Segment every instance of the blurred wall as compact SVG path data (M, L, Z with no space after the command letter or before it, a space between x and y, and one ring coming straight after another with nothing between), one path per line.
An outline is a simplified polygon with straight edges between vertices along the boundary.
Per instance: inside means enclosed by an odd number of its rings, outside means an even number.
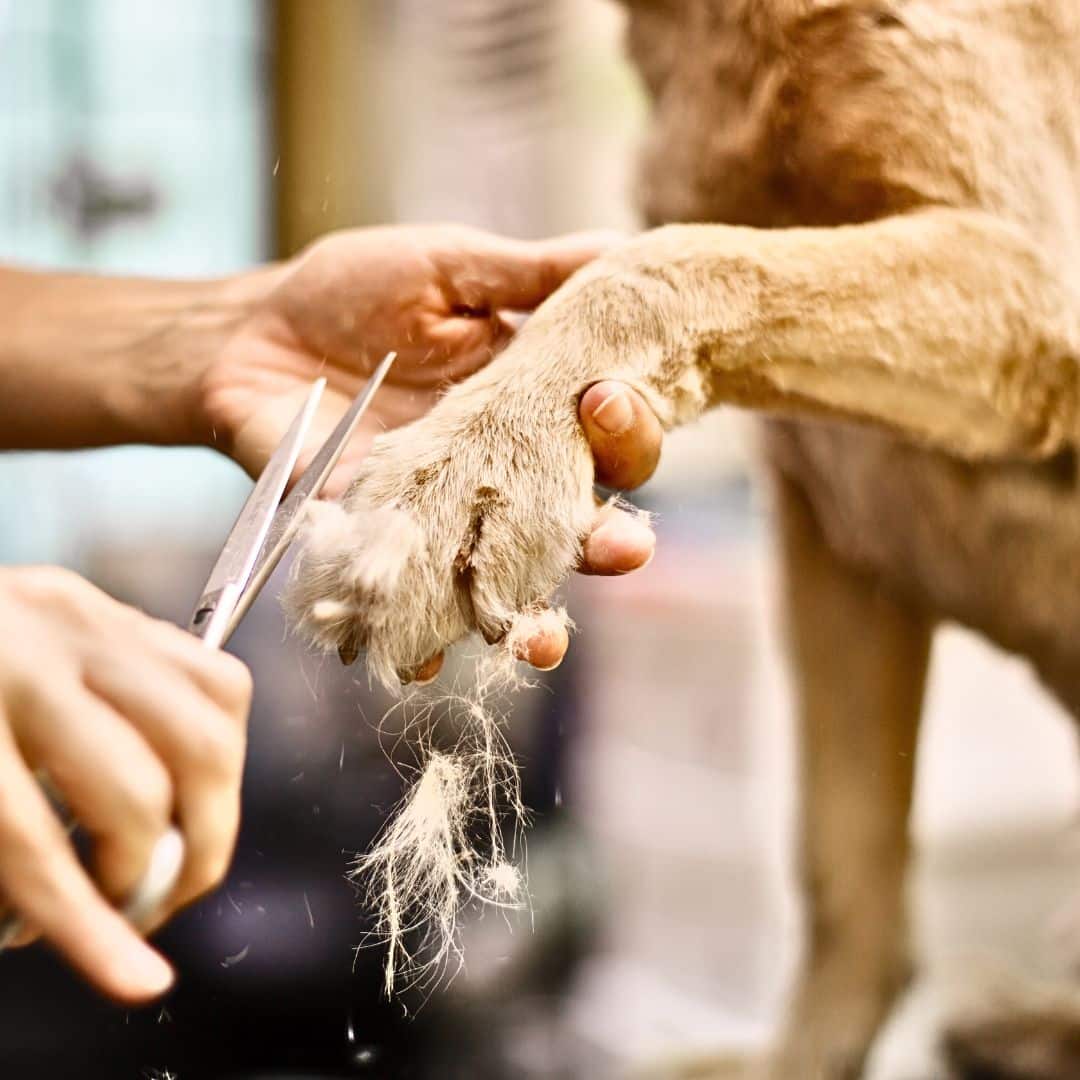
M276 151L272 173L276 254L289 256L326 230L382 221L389 217L390 187L393 169L381 140L381 132L391 119L384 107L385 93L378 80L379 58L385 47L385 25L391 6L383 0L269 0L271 30L275 44L273 106Z
M0 0L0 259L52 268L171 276L218 275L250 265L269 253L269 114L264 105L269 44L261 5L255 0L213 0L152 4L135 0ZM58 562L85 569L90 549L165 535L173 542L195 542L226 527L247 482L234 465L211 451L122 448L74 454L8 454L0 458L0 561Z

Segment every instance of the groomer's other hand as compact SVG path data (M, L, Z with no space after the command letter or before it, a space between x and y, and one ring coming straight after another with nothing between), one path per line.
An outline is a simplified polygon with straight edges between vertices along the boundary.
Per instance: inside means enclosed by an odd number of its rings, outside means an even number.
M623 382L605 381L589 386L579 402L579 418L593 454L597 482L610 488L629 491L649 480L659 462L663 433L659 420L640 394ZM598 508L591 532L584 545L580 573L611 576L628 573L646 566L655 552L655 535L645 519L607 504ZM541 617L537 633L524 644L522 658L541 670L551 669L560 663L569 645L569 637L561 620ZM441 669L444 657L440 654L432 658L417 674L417 683L433 679Z
M343 491L376 433L423 416L448 383L462 379L487 363L514 335L506 312L533 310L570 275L618 239L609 233L583 233L542 241L518 241L461 226L361 228L328 235L287 263L249 276L251 303L248 315L203 376L202 394L205 436L254 474L262 469L315 377L325 375L329 388L309 443L312 450L320 443L384 354L395 349L399 357L325 491L330 497Z
M230 860L239 821L239 795L251 685L246 667L232 656L206 648L188 633L119 603L74 574L57 568L0 568L0 901L21 916L30 930L22 941L40 934L100 990L124 1002L143 1002L165 992L174 980L170 967L112 907L141 877L156 841L174 820L181 827L187 847L182 879L157 921L221 881ZM33 775L43 769L94 842L95 882L79 864L65 832Z

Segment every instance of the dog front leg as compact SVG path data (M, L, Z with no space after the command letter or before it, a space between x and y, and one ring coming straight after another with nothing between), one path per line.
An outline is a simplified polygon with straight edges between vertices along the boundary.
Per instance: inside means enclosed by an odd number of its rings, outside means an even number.
M576 303L552 306L553 317L584 321L611 370L589 374L634 375L666 423L676 424L715 404L734 404L781 414L817 416L884 427L908 439L966 459L1048 455L1077 437L1077 301L1048 257L1017 228L981 212L935 208L867 224L825 229L760 230L722 226L668 226L645 235L575 278Z
M384 679L419 669L431 656L474 629L495 641L523 614L543 604L575 565L594 512L592 461L577 419L577 402L588 384L604 378L624 379L645 392L663 421L673 426L718 403L874 425L967 459L1045 455L1075 440L1077 432L1076 323L1074 300L1043 253L1017 229L979 212L935 209L853 227L769 231L723 226L669 226L645 234L588 266L552 295L492 365L447 393L426 418L379 439L345 499L342 525L298 563L292 608L303 629L327 648L367 646L369 665Z

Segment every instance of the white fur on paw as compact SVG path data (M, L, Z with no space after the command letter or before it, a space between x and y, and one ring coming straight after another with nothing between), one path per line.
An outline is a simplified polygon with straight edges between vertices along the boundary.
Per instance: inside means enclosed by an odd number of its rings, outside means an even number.
M294 579L289 595L291 610L301 631L315 644L326 649L347 649L365 646L367 634L377 627L407 564L422 553L423 535L409 514L390 506L345 508L342 504L320 502L309 505L301 534L304 553L294 566Z

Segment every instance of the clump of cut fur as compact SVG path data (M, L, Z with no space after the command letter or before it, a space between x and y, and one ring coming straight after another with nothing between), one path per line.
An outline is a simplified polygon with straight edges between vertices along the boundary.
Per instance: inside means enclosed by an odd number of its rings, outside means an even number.
M386 992L429 983L460 953L456 931L460 909L471 900L510 908L525 901L525 882L514 860L525 816L517 768L493 700L521 683L515 667L535 633L570 629L566 612L542 609L537 601L552 594L576 565L595 513L591 459L578 424L572 397L562 398L548 426L552 440L523 440L507 417L473 417L471 396L461 387L449 392L424 420L380 437L342 503L314 507L304 526L285 602L294 624L312 643L350 662L364 649L369 675L393 692L409 681L440 651L475 631L497 646L480 658L475 686L465 694L406 696L401 708L416 711L411 726L426 728L418 777L371 850L353 864L376 916L374 939L386 944ZM430 734L434 712L441 705L456 716L458 733L449 749L433 749ZM515 404L502 395L499 408L535 411L538 398L531 394Z
M369 852L355 859L351 875L364 883L366 899L376 913L373 942L385 946L384 985L388 997L398 989L427 986L445 972L453 959L462 962L457 930L461 908L473 901L503 907L518 907L525 900L525 880L515 861L527 815L521 799L519 770L504 733L504 720L491 699L523 684L516 671L514 645L535 633L536 614L519 616L502 648L479 659L475 684L468 692L424 701L412 723L429 727L438 707L453 713L458 733L447 751L429 747L430 730L422 740L427 758L417 779ZM564 610L555 614L567 623Z
M406 936L417 931L425 935L422 949L434 943L434 952L423 963L444 966L454 948L457 915L462 902L462 893L470 887L470 868L462 866L465 854L470 851L469 824L469 798L472 787L472 763L455 756L433 751L416 783L371 851L355 861L354 875L372 878L368 893L377 910L376 936L386 942L385 989L390 997L401 972L413 972L419 965L406 943Z

